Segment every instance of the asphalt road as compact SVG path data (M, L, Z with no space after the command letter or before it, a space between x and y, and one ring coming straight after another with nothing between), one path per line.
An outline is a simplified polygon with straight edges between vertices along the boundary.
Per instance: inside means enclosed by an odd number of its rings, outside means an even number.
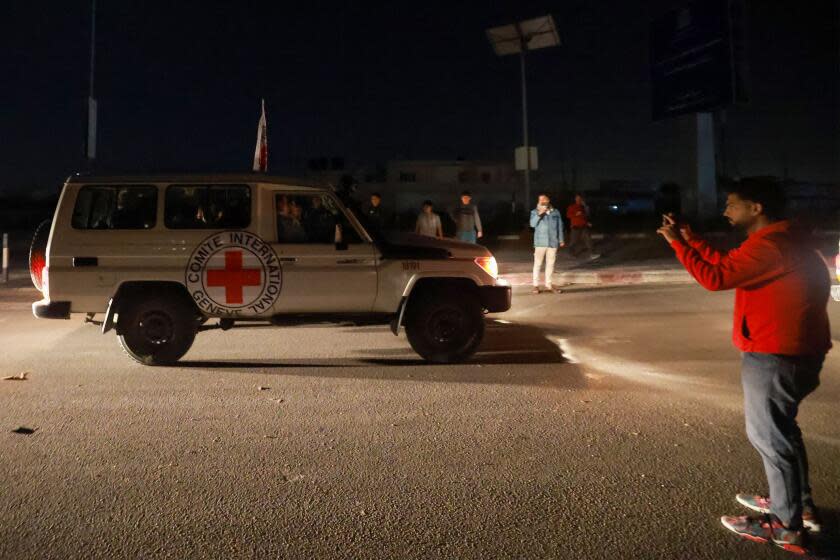
M708 293L693 285L574 289L560 295L515 293L513 310L490 321L484 345L471 363L454 366L427 366L412 353L403 335L396 339L386 328L264 328L203 332L180 367L152 368L136 365L120 352L116 339L78 321L36 321L28 308L36 293L28 289L0 290L0 376L30 372L26 381L0 381L0 557L5 558L681 558L785 558L787 552L740 540L719 525L719 515L742 511L733 500L736 491L764 492L761 462L744 437L737 354L728 341L732 293ZM813 487L829 528L815 546L823 557L838 553L840 514L840 426L836 420L840 395L840 357L829 354L820 388L804 404L799 418L809 447ZM20 425L36 430L31 436L11 432ZM840 302L831 314L840 328Z

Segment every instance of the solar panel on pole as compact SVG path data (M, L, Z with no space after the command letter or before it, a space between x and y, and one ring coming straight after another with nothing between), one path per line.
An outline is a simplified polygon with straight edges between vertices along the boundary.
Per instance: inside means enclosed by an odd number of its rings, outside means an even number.
M531 148L529 144L527 106L527 91L525 67L525 52L560 45L560 40L554 20L550 15L487 29L486 34L497 56L520 54L520 66L522 97L523 139L523 149L526 155L526 163L524 171L525 195L525 204L530 204L530 192Z

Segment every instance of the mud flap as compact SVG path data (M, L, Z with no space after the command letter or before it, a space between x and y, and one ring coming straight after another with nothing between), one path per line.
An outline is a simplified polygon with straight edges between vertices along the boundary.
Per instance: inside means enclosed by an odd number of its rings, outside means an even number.
M110 298L107 310L104 319L102 323L102 334L106 333L114 328L114 317L115 313L114 298Z
M401 301L396 314L390 323L390 327L391 331L395 336L399 336L399 332L403 321L405 310L407 302L408 297L402 297Z

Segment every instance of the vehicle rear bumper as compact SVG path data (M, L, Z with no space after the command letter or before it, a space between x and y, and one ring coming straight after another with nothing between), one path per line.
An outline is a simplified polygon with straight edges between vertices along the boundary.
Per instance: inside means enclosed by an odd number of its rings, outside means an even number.
M52 301L45 299L32 303L32 309L33 313L36 318L51 319L70 319L70 315L71 303L66 301Z
M483 286L479 288L482 306L490 312L503 312L510 309L512 300L512 293L510 285L498 285L494 286Z

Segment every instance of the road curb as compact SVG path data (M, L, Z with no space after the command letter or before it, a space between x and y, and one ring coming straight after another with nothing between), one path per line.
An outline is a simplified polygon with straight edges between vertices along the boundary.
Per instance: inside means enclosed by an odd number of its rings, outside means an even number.
M554 283L558 285L573 284L602 285L622 285L668 283L691 283L695 280L684 270L651 271L647 270L602 270L600 271L588 271L556 272L553 276ZM530 286L532 282L532 274L528 272L518 272L502 275L502 278L509 282L512 286ZM544 278L541 273L540 280Z

